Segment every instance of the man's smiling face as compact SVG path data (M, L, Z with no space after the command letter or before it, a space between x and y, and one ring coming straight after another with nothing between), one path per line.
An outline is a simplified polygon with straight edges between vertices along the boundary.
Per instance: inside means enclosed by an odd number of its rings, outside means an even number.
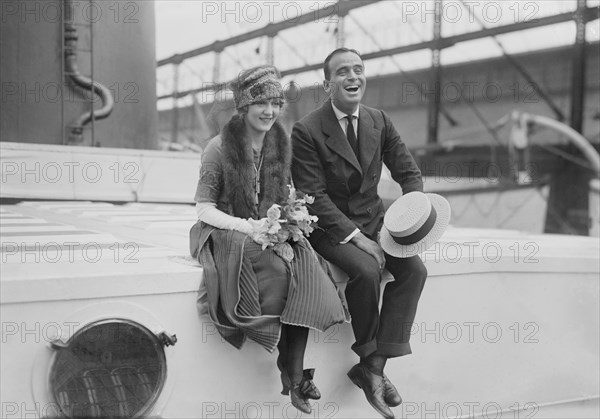
M330 80L324 82L325 91L330 94L334 105L343 112L350 114L357 108L364 94L366 87L366 78L364 72L364 66L360 57L352 52L345 52L334 55L329 63L330 75Z

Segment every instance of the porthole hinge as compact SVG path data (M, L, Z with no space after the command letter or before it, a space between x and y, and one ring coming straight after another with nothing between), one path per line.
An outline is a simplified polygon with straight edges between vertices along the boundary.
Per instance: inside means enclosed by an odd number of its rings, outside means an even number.
M158 337L163 345L164 346L168 347L169 346L173 346L177 342L177 338L175 334L172 335L164 331L163 331L158 334Z

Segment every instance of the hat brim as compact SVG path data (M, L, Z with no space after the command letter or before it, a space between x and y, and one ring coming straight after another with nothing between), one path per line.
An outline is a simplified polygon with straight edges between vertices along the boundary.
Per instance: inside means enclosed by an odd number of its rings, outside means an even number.
M443 197L437 194L427 193L429 199L437 214L436 220L434 225L427 235L417 242L409 245L403 245L396 243L391 235L385 226L382 227L379 238L380 244L385 253L398 258L408 258L423 253L436 243L442 236L449 224L451 213L449 202Z

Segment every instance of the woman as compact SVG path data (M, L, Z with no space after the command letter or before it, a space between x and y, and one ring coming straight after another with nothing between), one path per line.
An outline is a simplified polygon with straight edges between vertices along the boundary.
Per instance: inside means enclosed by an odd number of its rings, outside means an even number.
M224 127L221 134L210 141L203 154L200 177L195 197L199 221L199 249L198 257L204 268L204 278L208 299L208 314L224 338L235 347L241 348L247 336L271 352L277 346L279 353L277 364L280 369L284 395L291 391L291 403L306 414L312 411L308 399L320 399L320 394L312 380L313 370L304 370L303 362L309 327L323 331L332 325L349 319L334 285L327 273L325 262L318 258L306 239L293 243L294 258L288 265L270 247L263 250L261 245L252 240L253 227L250 221L265 217L268 209L274 204L285 202L290 182L291 144L290 139L277 119L284 103L279 73L273 66L260 66L244 71L231 86L237 112Z

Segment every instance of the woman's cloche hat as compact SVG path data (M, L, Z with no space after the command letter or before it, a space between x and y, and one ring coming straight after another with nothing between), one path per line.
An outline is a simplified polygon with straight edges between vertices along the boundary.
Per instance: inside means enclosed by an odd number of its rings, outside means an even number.
M273 98L284 99L284 93L280 81L281 76L278 70L274 66L262 65L241 72L236 79L230 82L229 86L234 94L234 103L237 110L254 103Z
M395 257L405 258L417 255L425 251L437 242L441 237L449 224L451 212L450 206L447 200L438 194L417 192L411 192L397 199L386 211L380 235L380 244L385 253Z

